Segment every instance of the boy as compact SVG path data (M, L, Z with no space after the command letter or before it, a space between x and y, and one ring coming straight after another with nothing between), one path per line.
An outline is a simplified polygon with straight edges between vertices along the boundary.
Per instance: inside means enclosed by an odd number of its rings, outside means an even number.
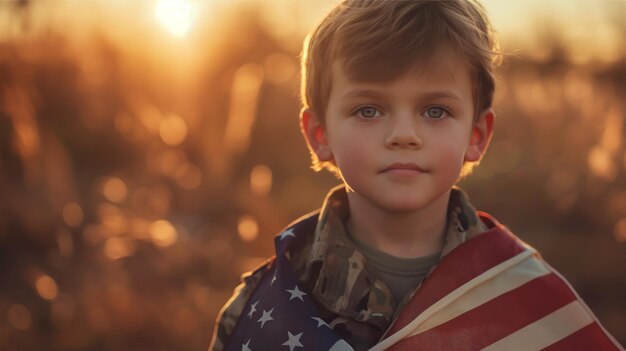
M483 157L491 139L495 115L491 107L494 86L493 69L497 48L482 8L474 1L393 1L347 0L333 9L307 39L302 58L303 77L301 127L317 171L324 167L341 178L343 185L330 191L320 211L297 220L276 238L276 257L247 275L221 313L212 345L212 350L430 350L489 349L497 350L574 349L612 350L621 349L565 281L529 247L487 214L476 212L463 192L453 185Z

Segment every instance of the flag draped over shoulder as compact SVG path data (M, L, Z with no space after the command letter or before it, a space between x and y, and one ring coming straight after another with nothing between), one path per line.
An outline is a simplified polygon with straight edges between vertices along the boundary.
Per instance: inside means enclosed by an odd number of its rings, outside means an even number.
M304 228L315 224L317 218L310 218L297 224L281 233L275 240L277 256L250 298L237 323L233 332L226 345L225 350L248 351L310 350L329 351L352 351L352 347L335 333L328 324L319 317L316 306L309 296L299 285L296 277L285 255L286 249L295 236L295 231L299 232Z
M491 229L468 240L448 253L428 276L379 342L369 351L466 350L624 350L601 325L566 280L547 264L534 249L524 243L487 214L479 213L481 220ZM285 254L296 235L304 235L313 231L317 221L316 215L297 222L275 238L277 257L272 261L248 301L226 345L225 350L248 351L282 350L347 351L354 349L340 337L319 316L316 304L299 283Z
M488 215L481 213L481 219L492 229L473 238L449 253L426 279L388 331L385 338L371 350L409 351L420 350L624 350L620 345L607 333L571 287L561 276L539 257L535 250L526 245Z

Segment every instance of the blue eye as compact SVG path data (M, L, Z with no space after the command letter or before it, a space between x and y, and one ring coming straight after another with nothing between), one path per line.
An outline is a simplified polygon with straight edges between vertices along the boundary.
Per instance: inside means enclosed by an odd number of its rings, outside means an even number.
M365 106L358 108L355 112L358 116L359 117L365 119L372 119L380 116L381 114L378 110L378 109L372 106Z
M449 115L449 114L444 108L438 107L431 107L427 109L425 113L428 118L433 119L441 119Z

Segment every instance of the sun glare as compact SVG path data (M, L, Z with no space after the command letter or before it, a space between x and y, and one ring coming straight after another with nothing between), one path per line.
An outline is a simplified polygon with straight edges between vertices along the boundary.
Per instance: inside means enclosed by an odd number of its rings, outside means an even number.
M192 6L190 2L185 0L158 0L155 7L155 14L160 23L173 35L177 37L184 37L190 30L192 22Z

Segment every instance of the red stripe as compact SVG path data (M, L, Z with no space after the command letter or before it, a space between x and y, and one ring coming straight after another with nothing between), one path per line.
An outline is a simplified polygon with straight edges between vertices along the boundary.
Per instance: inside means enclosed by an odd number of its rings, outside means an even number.
M424 281L421 286L393 324L387 335L391 335L409 323L427 308L454 290L487 270L525 250L517 238L494 220L486 215L481 214L481 218L486 224L494 226L489 230L467 241L450 252Z
M576 296L562 280L556 274L550 274L536 278L515 289L505 293L447 322L418 335L404 339L390 349L394 351L428 349L461 350L466 348L477 349L483 348L530 324L575 300Z
M594 350L622 350L610 340L599 325L595 321L561 340L542 350L547 351Z

